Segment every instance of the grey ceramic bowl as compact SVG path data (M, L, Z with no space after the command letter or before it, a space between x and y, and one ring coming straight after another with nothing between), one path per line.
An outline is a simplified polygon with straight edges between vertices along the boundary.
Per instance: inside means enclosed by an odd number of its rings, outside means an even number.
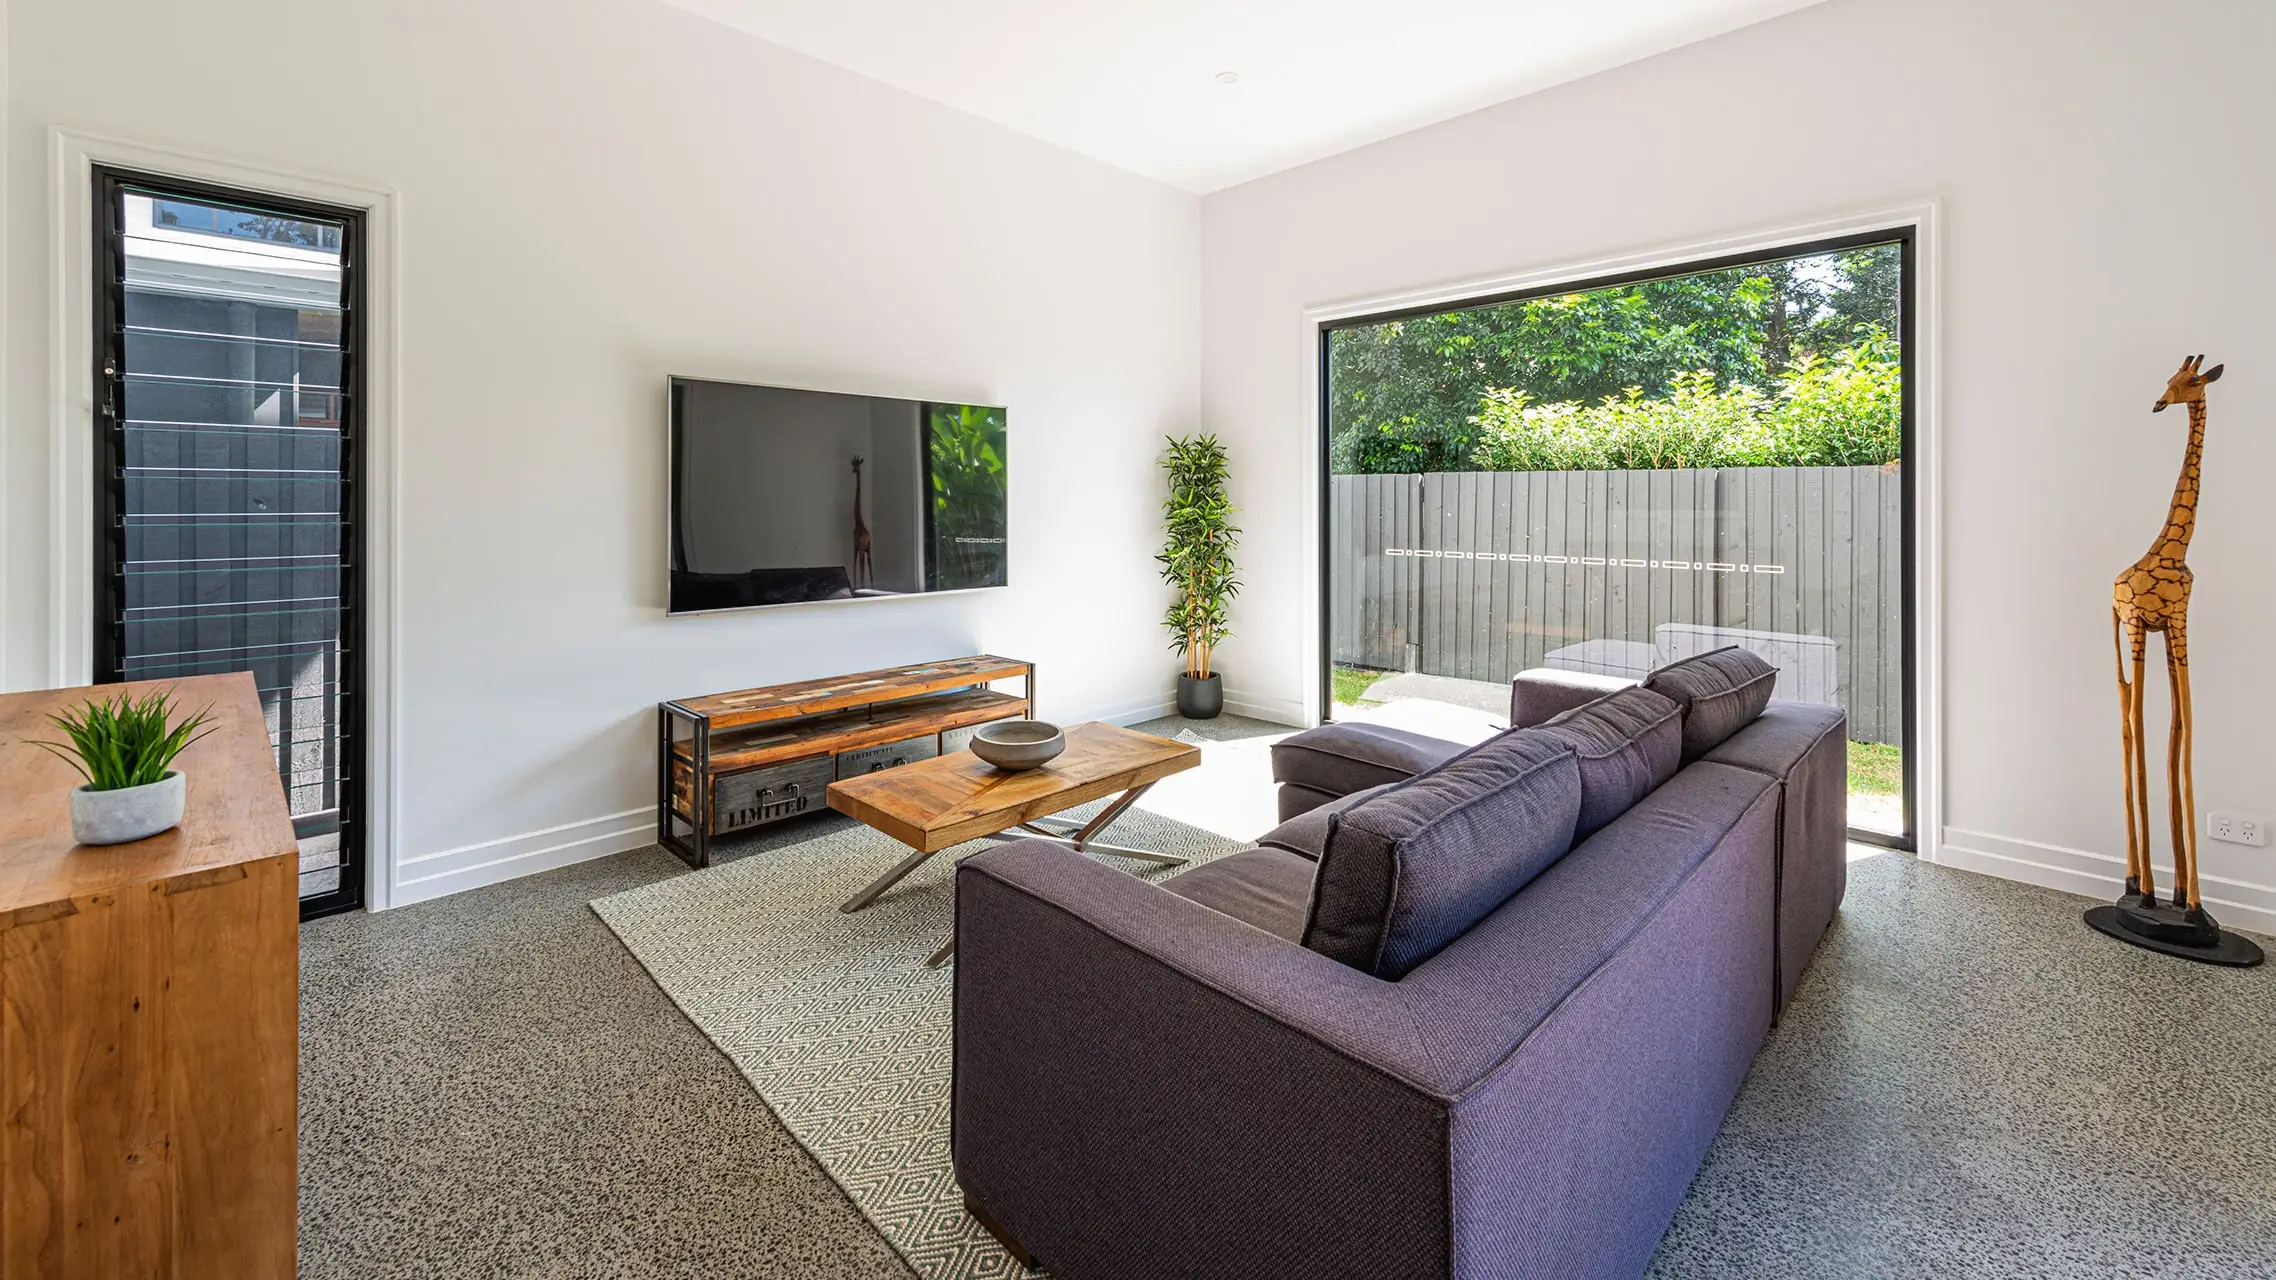
M1065 737L1059 727L1051 723L1032 720L1008 720L989 724L979 729L969 742L969 749L983 760L999 769L1014 771L1032 769L1045 764L1062 753L1065 747Z

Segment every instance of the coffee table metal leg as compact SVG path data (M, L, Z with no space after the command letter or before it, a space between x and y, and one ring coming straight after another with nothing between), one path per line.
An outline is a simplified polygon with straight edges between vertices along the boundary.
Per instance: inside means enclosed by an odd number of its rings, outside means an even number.
M945 944L929 957L924 965L929 969L936 969L940 967L953 957L956 947L953 936L950 941Z
M932 856L931 852L919 851L911 854L890 870L841 906L841 912L850 914L862 909Z
M1151 783L1129 790L1079 828L1065 820L1041 819L1021 824L1020 829L1032 836L1068 846L1079 852L1094 854L1107 854L1144 860L1168 866L1184 866L1188 859L1145 850L1096 842L1096 836L1118 819L1150 789Z
M1151 789L1153 783L1146 783L1127 791L1081 827L1075 838L1078 849L1083 848L1089 840L1117 820L1145 794Z
M1146 861L1169 867L1185 866L1189 860L1185 858L1122 846L1092 842L1077 846L1072 838L1049 832L1034 832L1030 837L1064 845L1087 854L1116 856Z

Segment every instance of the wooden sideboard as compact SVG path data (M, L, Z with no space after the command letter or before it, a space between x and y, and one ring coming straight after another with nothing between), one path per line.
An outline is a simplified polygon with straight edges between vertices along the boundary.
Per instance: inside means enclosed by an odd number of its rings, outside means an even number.
M0 1274L12 1280L55 1277L287 1280L295 1274L297 1095L297 847L253 678L242 674L0 696ZM67 765L21 742L55 735L44 716L101 695L170 687L189 710L213 703L216 730L178 758L188 789L181 827L139 843L78 847L69 834L68 789L78 781Z

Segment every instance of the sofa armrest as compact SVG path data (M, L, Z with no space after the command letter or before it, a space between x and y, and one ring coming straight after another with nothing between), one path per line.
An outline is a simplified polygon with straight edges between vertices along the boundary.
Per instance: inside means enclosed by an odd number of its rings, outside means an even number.
M1449 1244L1446 1160L1450 1101L1434 1083L1427 1050L1396 987L1058 846L1026 841L968 858L957 871L953 1136L955 1173L969 1200L1055 1274L1186 1276L1277 1274L1337 1277L1445 1276Z
M1627 677L1552 668L1536 668L1519 672L1512 680L1511 728L1521 729L1539 725L1566 711L1585 705L1612 692L1636 685L1638 681Z
M1848 799L1848 727L1845 714L1837 707L1773 699L1762 715L1702 758L1775 777L1781 790L1777 885L1778 929L1775 943L1778 1008L1788 1002L1846 894Z

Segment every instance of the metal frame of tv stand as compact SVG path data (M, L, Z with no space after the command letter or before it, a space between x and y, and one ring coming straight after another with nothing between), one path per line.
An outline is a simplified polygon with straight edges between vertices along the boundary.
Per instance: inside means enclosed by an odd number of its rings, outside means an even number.
M692 868L701 869L710 866L711 825L710 732L709 717L698 715L675 701L659 702L658 813L657 842L677 855ZM675 720L690 725L690 826L693 844L683 841L674 830L674 822L679 820L672 797L673 747L677 740Z

